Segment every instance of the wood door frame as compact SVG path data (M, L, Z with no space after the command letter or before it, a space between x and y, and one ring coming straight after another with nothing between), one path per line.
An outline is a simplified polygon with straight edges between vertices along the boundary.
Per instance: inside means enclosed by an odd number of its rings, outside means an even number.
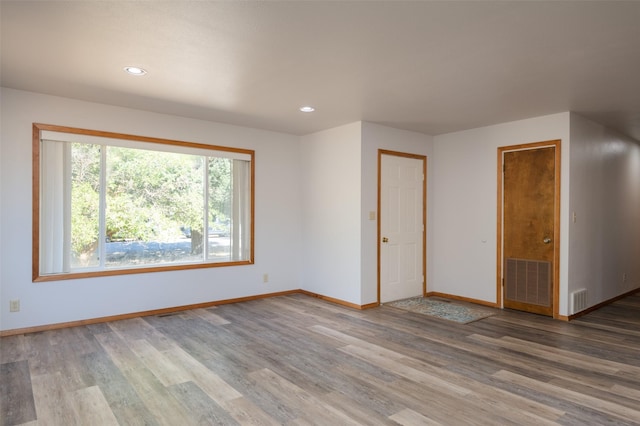
M381 212L382 178L382 156L385 155L409 158L421 160L423 165L422 170L424 176L423 180L422 221L423 225L422 240L422 267L423 281L422 288L424 297L427 293L427 272L426 268L427 244L426 238L427 224L427 162L428 158L426 155L414 154L382 149L378 149L378 173L377 218L377 301L380 305L381 295L381 219Z
M561 140L554 140L508 146L498 147L497 154L497 238L496 242L497 252L497 281L496 300L499 307L504 308L504 280L503 273L504 269L502 256L503 248L503 188L504 154L506 152L527 150L539 148L555 147L555 155L554 222L554 229L553 244L554 248L553 265L553 286L552 290L553 318L559 318L560 258L560 206L561 200L560 196L561 186Z

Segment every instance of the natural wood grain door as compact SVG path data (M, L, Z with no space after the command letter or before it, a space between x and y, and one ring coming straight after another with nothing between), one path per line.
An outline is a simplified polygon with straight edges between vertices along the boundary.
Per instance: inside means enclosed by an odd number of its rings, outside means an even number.
M555 146L541 148L504 152L503 163L503 255L504 307L553 316L553 307L555 243L556 163Z

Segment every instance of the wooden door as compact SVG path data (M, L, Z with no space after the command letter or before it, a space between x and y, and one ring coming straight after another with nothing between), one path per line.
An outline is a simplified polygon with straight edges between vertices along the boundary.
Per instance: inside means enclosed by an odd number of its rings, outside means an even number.
M503 251L504 307L553 316L554 308L554 266L556 245L554 241L556 235L556 147L550 147L504 152L503 163Z
M380 158L379 235L379 299L381 303L423 295L425 282L424 276L425 226L425 172L426 158L412 155L401 155L381 154Z

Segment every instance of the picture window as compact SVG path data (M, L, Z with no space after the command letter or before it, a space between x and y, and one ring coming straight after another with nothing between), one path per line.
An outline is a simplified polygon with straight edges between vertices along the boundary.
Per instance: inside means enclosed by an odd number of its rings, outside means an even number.
M181 269L248 264L253 263L253 185L254 151L47 125L34 124L34 281Z

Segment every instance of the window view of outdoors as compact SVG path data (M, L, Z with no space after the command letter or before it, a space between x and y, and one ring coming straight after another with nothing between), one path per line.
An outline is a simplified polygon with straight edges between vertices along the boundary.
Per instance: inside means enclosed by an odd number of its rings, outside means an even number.
M205 238L203 230L204 158L199 156L116 147L106 147L105 248L105 265L118 267L171 262L189 262L202 260ZM99 265L98 249L101 146L73 143L72 148L72 211L71 218L72 268L84 268ZM231 159L214 158L209 161L209 222L207 236L209 259L230 260Z
M43 140L41 145L40 224L40 272L46 274L122 269L162 265L241 261L250 260L250 228L251 214L250 161L215 156L216 150L209 156L200 149L192 154L185 147L174 153L167 148L156 150L86 143Z

